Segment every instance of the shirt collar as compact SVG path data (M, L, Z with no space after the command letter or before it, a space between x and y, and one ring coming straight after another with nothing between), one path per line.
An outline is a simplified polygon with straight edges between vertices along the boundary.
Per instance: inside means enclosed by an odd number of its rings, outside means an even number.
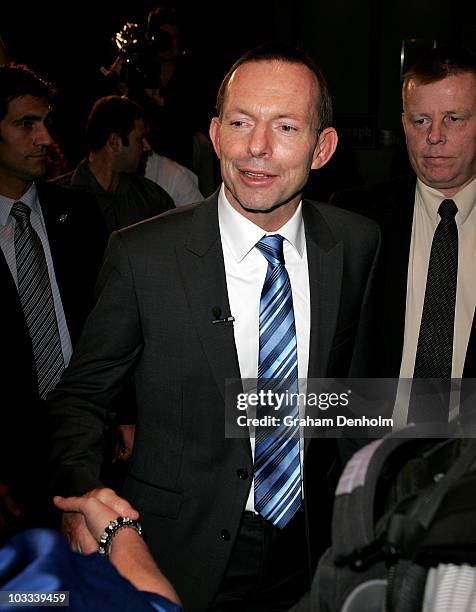
M6 196L0 195L0 225L7 225L12 206L16 202L21 201L33 211L39 214L39 203L38 201L36 184L33 181L32 183L25 193L19 198L15 198L13 199Z
M441 192L424 184L419 178L417 181L417 191L422 202L424 209L432 221L436 224L439 222L438 208L444 199L450 199L454 201L458 209L458 212L455 218L458 225L462 225L466 220L474 209L476 202L476 178L460 191L450 198L446 198Z
M222 240L229 248L236 261L241 262L248 253L254 248L256 244L264 235L275 234L279 233L292 245L302 258L305 245L305 238L304 225L302 217L302 202L300 202L292 218L278 230L271 232L267 232L249 220L232 207L226 197L223 183L218 196L218 213L220 232Z

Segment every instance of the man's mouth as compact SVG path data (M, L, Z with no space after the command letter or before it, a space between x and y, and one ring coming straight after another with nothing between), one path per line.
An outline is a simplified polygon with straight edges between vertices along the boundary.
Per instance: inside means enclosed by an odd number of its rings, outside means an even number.
M448 156L443 156L434 155L430 156L424 156L425 161L429 163L436 163L445 162L452 159L452 158Z
M240 170L241 173L251 178L261 179L274 177L275 175L263 172L246 170Z

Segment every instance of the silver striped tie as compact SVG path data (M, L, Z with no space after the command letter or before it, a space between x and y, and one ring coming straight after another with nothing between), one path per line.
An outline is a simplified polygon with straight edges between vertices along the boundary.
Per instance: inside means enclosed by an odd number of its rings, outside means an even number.
M18 291L27 326L31 340L37 379L39 396L44 399L48 393L57 383L64 368L64 362L46 259L40 238L32 226L30 220L31 209L22 202L16 202L13 206L10 213L16 221L14 235L14 240L17 268Z

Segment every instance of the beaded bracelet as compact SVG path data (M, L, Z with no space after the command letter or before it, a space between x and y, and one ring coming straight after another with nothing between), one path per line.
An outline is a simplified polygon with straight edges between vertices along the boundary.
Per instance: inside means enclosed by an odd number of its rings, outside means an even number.
M142 528L139 522L128 517L118 517L109 523L99 541L99 545L98 552L108 558L109 556L109 551L113 537L120 529L128 527L134 529L140 536L142 533Z

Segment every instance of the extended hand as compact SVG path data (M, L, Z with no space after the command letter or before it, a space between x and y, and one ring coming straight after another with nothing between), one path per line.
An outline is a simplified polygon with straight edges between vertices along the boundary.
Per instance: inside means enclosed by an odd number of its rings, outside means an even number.
M64 511L62 525L62 529L68 540L72 549L78 552L89 554L98 550L98 541L111 520L115 519L119 516L127 516L133 519L137 519L139 514L126 500L118 496L112 489L100 488L91 491L82 496L65 498L58 496L54 497L54 502L57 507Z

